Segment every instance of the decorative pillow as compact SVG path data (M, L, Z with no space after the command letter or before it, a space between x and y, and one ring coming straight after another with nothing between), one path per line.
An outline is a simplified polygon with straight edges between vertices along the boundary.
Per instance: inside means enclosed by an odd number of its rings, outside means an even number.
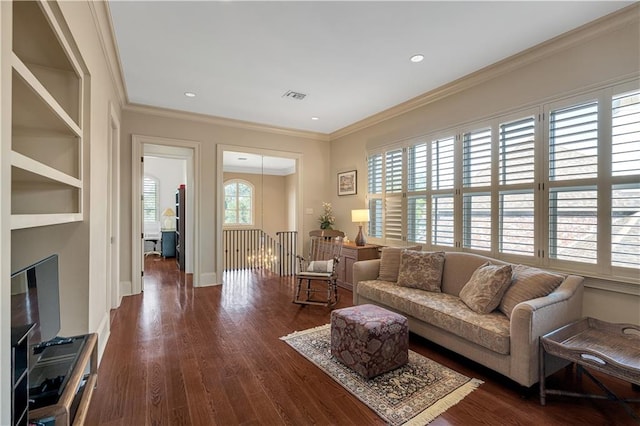
M399 286L416 288L433 292L441 292L442 271L444 266L445 256L444 252L425 252L405 250L401 254L399 271L397 283Z
M486 262L475 270L471 277L460 292L460 298L467 306L477 313L484 314L490 313L498 307L505 292L511 283L512 277L512 265L494 265L489 262Z
M406 247L382 247L380 266L378 280L393 282L398 281L398 276L400 264L400 256L403 250L409 250L420 251L423 247L419 245L418 246Z
M333 272L333 264L334 262L332 258L331 260L315 261L310 262L307 268L307 272L316 272L329 273Z
M512 283L507 289L499 306L499 310L503 312L509 319L513 310L517 304L524 301L546 296L556 289L562 282L565 277L561 275L549 272L536 268L523 265L515 265L513 269L513 278Z

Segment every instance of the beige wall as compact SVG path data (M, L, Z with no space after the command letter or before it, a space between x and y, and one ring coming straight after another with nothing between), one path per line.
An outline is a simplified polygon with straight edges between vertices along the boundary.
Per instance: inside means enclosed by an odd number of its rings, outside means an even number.
M594 36L590 33L581 33L573 36L580 41L555 51L557 43L546 47L543 51L532 52L528 55L538 55L535 60L494 76L491 70L478 73L475 78L486 81L436 98L430 103L377 124L331 141L331 188L336 186L336 173L347 170L358 169L358 195L339 198L332 192L332 200L337 218L337 229L353 229L349 215L351 209L365 207L366 181L366 150L431 133L496 115L553 100L616 81L622 81L640 75L640 32L636 11L635 20L618 28L608 30ZM640 323L640 296L636 295L622 294L587 288L585 298L584 312L606 320L614 320Z
M227 125L219 121L189 114L176 113L148 108L124 109L122 125L121 174L122 185L121 192L122 232L123 238L120 246L121 278L122 282L131 281L131 245L129 237L131 233L131 144L133 134L194 141L200 144L200 174L196 177L199 187L199 209L196 213L199 218L200 228L195 231L199 233L199 262L200 286L221 282L208 282L213 277L221 278L220 271L216 271L216 242L220 237L215 230L218 216L216 201L218 190L222 186L217 177L217 145L265 150L276 156L287 156L282 153L295 153L300 156L301 196L300 206L319 209L323 201L329 196L326 178L329 168L329 143L301 132L261 131L257 126ZM304 234L317 226L314 216L305 215L298 230Z
M61 2L60 7L63 13L90 74L90 100L84 113L88 115L85 135L83 176L84 180L83 205L86 219L82 222L11 231L11 270L16 270L54 253L59 254L59 266L61 313L61 335L72 335L100 331L99 343L101 353L109 333L109 288L106 281L106 255L108 246L107 225L108 210L105 202L107 195L109 113L112 104L116 114L120 114L119 100L103 52L90 7L87 2Z
M227 172L223 174L225 182L232 179L239 179L247 181L253 185L255 190L254 197L254 220L255 228L264 230L271 236L275 238L276 232L289 230L287 211L287 199L288 195L286 190L287 176L282 176Z

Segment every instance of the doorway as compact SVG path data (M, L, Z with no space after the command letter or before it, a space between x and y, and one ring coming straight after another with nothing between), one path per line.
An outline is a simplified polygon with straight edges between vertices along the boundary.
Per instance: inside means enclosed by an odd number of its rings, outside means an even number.
M193 285L198 286L199 269L198 236L194 231L198 226L197 204L198 184L196 179L200 145L196 142L134 135L132 139L134 159L140 159L132 162L132 193L133 197L132 204L132 272L132 294L140 293L144 288L144 266L145 244L144 234L145 212L143 199L145 174L155 179L159 187L155 216L161 229L165 225L169 227L174 223L168 223L176 218L162 214L172 206L175 213L175 194L179 185L184 185L186 197L184 217L185 229L182 247L184 251L184 273L193 274ZM168 173L167 167L173 167L178 169ZM149 168L144 162L148 158L150 162ZM183 181L179 184L175 184L179 180Z
M222 236L217 242L216 270L221 271L232 269L244 269L248 267L275 268L277 262L283 262L282 258L273 260L271 254L266 261L263 251L272 252L275 246L281 244L277 239L283 237L282 233L297 233L300 224L301 198L301 175L300 170L301 154L295 153L234 146L218 146L217 234ZM245 188L252 197L249 213L241 210L240 199L233 201L233 195L239 188ZM298 250L298 241L294 238L286 237L286 241L294 241L295 248L294 253ZM231 253L245 253L249 259L241 259ZM235 241L242 246L229 248Z

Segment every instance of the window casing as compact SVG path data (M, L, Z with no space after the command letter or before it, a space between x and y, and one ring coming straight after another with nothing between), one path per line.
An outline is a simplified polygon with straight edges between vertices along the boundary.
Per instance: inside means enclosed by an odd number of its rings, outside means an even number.
M250 182L238 179L233 179L224 183L224 226L230 227L245 226L253 226L254 222L254 187Z
M380 244L397 245L418 243L428 250L444 249L476 252L509 261L538 265L586 275L638 283L640 264L640 92L637 81L507 114L371 152L368 157L369 181L368 203L372 219L369 225L369 237Z

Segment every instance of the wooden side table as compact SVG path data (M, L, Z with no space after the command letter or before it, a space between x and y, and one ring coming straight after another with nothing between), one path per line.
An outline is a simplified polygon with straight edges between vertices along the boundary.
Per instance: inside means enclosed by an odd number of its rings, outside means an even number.
M379 251L381 246L372 244L366 244L363 246L356 246L354 242L343 243L340 261L337 268L338 279L337 282L339 286L352 290L353 288L353 264L358 261L374 259L379 258Z
M586 367L629 382L633 385L640 386L640 327L630 324L614 324L591 318L584 318L545 335L540 338L540 404L545 405L546 394L614 400L621 403L625 409L636 421L640 422L640 419L626 402L640 402L640 399L623 399L618 397L588 371ZM593 395L546 388L545 355L550 355L573 362L577 365L578 380L583 372L607 395Z

